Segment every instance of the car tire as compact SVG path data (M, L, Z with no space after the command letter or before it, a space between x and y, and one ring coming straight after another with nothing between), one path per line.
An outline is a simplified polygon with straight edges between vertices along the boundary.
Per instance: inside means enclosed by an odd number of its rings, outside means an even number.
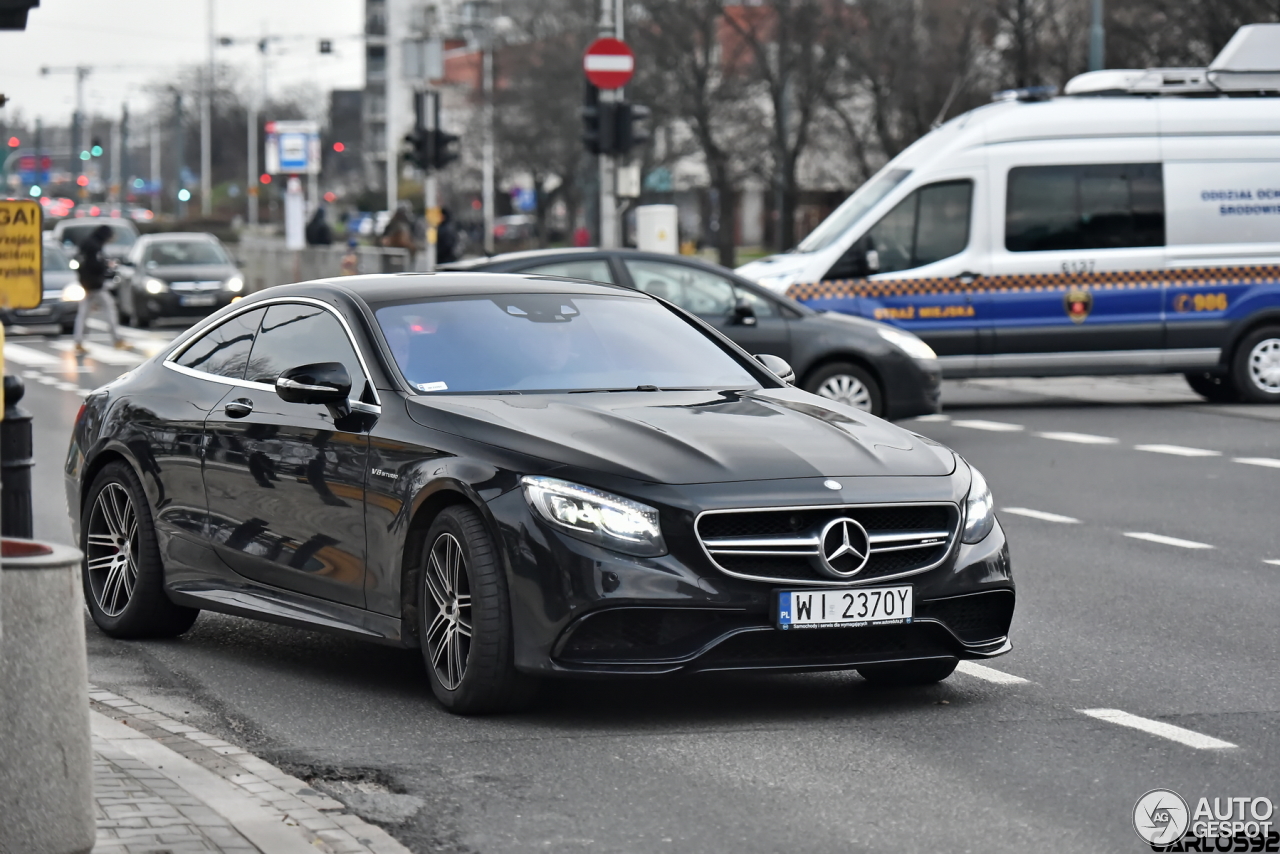
M74 330L75 328L74 323L65 323L60 325L60 333L63 335L70 335L74 334Z
M1192 390L1206 399L1212 402L1230 403L1239 401L1239 394L1230 377L1225 375L1206 372L1184 374L1185 379Z
M882 391L878 383L866 369L851 363L837 362L824 365L811 373L804 383L804 389L819 396L838 401L883 418L885 412Z
M432 691L446 710L458 715L475 715L520 710L533 701L538 680L515 669L513 632L509 593L494 541L477 510L457 504L442 511L428 530L419 567L419 638Z
M134 328L143 329L149 328L153 319L148 315L143 313L141 309L134 308L129 312L128 325Z
M1232 378L1241 398L1249 402L1268 403L1280 403L1280 327L1271 326L1255 330L1243 338L1237 347L1232 366Z
M113 462L102 469L89 490L82 514L80 546L84 556L82 575L85 598L95 624L107 635L123 639L174 637L187 631L199 616L199 610L174 604L164 590L164 572L150 507L139 479L131 467L123 462Z
M958 665L958 658L867 665L857 668L859 674L867 681L877 685L892 687L915 686L934 684L944 680L952 674Z

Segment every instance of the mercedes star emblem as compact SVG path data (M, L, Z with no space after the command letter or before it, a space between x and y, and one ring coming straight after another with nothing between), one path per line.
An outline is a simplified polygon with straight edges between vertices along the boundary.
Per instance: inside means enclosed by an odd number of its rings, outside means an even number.
M820 553L821 569L832 578L846 579L855 575L863 569L869 558L870 552L869 538L864 528L855 520L845 517L840 517L827 523L822 530L820 538Z

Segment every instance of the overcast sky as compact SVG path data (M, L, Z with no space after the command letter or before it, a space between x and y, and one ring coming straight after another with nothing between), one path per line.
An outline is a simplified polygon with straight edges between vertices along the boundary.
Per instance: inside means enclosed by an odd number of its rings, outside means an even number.
M204 62L207 55L207 0L43 0L30 14L25 32L0 32L0 91L10 99L5 111L19 111L29 119L38 116L52 124L67 125L74 109L75 77L70 73L40 74L40 67L97 66L86 82L86 111L117 116L124 101L137 113L150 108L146 84L164 81L182 67ZM248 80L257 81L261 66L255 42L263 32L286 38L272 45L267 84L274 91L309 83L322 90L363 87L363 0L214 0L215 34L247 40L245 44L216 48L217 62L233 67ZM334 55L319 55L318 40L333 39Z

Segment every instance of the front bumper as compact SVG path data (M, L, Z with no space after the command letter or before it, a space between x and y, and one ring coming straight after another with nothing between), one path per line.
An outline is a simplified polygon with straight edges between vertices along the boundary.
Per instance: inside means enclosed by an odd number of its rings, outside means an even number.
M889 376L885 376L886 417L897 420L941 412L942 406L942 369L938 360L920 360L903 357L884 369Z
M869 664L943 658L980 659L1006 653L1015 597L1007 544L999 524L980 544L953 543L945 559L934 568L884 584L912 584L916 616L910 624L851 628L781 630L775 627L776 592L799 586L731 577L712 565L691 534L679 536L678 512L662 513L671 553L654 559L628 557L567 537L532 514L519 489L496 498L489 506L498 525L500 544L508 569L517 667L525 671L551 675L618 676L728 670L841 670Z
M212 313L231 303L234 297L241 296L225 290L187 294L169 291L158 294L151 294L141 290L135 290L133 297L136 305L141 306L145 314L154 317L202 317ZM184 300L189 301L193 298L209 298L213 300L205 304L184 304Z

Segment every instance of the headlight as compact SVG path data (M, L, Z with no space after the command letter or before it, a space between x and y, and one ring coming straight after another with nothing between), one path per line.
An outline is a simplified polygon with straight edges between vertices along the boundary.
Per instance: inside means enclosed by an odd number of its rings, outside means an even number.
M660 528L658 510L643 504L588 487L553 478L526 475L521 480L528 501L539 515L554 526L579 539L613 550L633 555L650 557L665 554L667 550Z
M928 344L913 334L889 326L878 326L877 331L882 338L914 359L935 360L937 355Z
M972 481L965 505L965 522L961 541L971 544L979 542L991 532L995 521L993 496L985 479L977 469L971 466Z
M78 259L70 259L68 262L69 269L74 270L78 270L80 265Z
M144 286L147 293L153 294L160 294L164 292L168 289L168 285L164 282L156 278L150 277L145 280Z
M85 290L81 284L77 283L71 283L64 287L61 292L61 300L69 302L78 302L83 300L86 294Z
M244 285L244 280L242 275L235 275L226 281L225 285L226 289L232 292L237 293L242 292Z

